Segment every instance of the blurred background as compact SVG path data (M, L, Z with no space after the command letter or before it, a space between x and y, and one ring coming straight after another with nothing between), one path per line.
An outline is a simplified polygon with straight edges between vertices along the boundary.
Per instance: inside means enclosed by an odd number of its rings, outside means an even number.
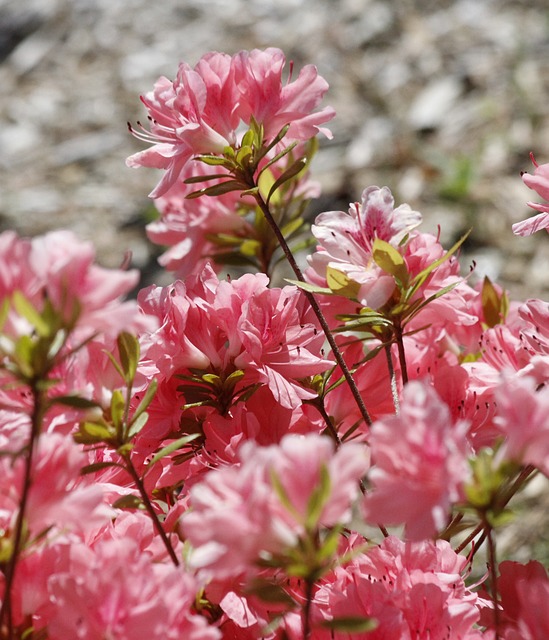
M147 195L160 177L154 170L125 168L125 157L144 147L127 133L126 122L145 117L138 95L149 91L160 74L173 79L179 60L194 64L208 50L234 53L243 48L278 46L300 67L313 62L332 87L323 103L333 105L339 115L330 125L335 139L323 140L311 172L323 184L324 196L311 207L310 215L330 209L346 209L368 185L390 186L398 203L406 202L424 214L425 228L436 233L439 225L447 248L469 227L474 229L465 247L464 270L475 259L478 277L487 274L506 286L516 299L549 295L549 239L544 231L532 238L516 238L510 225L534 213L524 204L537 196L523 185L519 171L531 169L528 153L532 150L540 163L549 162L549 0L98 0L0 0L0 230L13 229L29 236L63 226L94 242L103 265L118 267L128 249L149 283L163 278L155 263L159 250L146 241L145 226L152 212ZM540 487L533 484L518 526L507 528L500 539L516 560L527 560L533 548L538 557L549 557L546 541L547 524L531 506L539 502Z
M297 68L313 62L332 87L324 101L337 109L332 141L323 140L311 172L323 185L324 195L311 209L311 217L322 210L345 209L371 184L390 186L398 203L406 202L423 213L426 228L435 232L439 224L447 247L471 226L474 230L466 246L466 261L476 260L478 276L486 273L506 285L515 297L549 294L549 240L543 232L532 238L515 238L510 225L532 213L524 203L537 197L520 181L520 171L530 169L529 152L533 151L540 163L549 161L549 6L547 0L158 0L0 0L0 228L33 235L57 227L67 227L96 244L101 262L112 267L121 264L125 248L132 250L134 264L154 280L157 249L150 246L143 231L151 211L147 195L160 176L153 170L125 168L125 157L144 147L127 133L126 122L145 117L138 94L149 91L160 74L173 79L180 60L193 64L209 49L233 53L244 48L275 46L282 48Z

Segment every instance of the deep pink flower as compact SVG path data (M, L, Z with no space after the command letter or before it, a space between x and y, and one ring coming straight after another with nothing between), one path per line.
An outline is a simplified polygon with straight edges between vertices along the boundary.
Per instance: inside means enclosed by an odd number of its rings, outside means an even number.
M549 599L549 578L543 565L537 561L531 561L524 565L513 561L504 561L499 564L499 576L497 580L497 589L499 596L500 613L499 618L499 631L500 637L506 640L540 640L549 636L549 610L547 606ZM490 597L487 596L481 612L481 624L493 630L494 622L494 616Z
M407 538L414 540L428 538L443 528L452 503L463 498L462 487L468 476L466 431L468 424L463 422L453 425L448 407L441 401L432 387L418 382L411 382L404 389L400 414L384 418L372 424L370 439L373 465L368 477L374 488L366 495L364 504L366 516L370 522L381 522L388 525L405 524Z
M513 225L512 229L515 234L521 236L528 236L542 229L549 230L549 203L541 203L527 202L528 206L537 211L541 212L539 214ZM549 164L538 165L533 154L534 153L530 153L530 157L535 168L534 175L524 172L521 175L523 181L526 186L535 191L545 200L549 200Z

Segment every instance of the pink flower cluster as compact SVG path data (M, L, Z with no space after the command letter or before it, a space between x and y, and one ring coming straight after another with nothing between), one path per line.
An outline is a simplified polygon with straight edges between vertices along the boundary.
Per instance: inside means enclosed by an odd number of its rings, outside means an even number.
M195 156L201 154L222 154L226 148L240 144L240 123L249 126L252 118L263 127L266 141L271 141L285 125L289 125L285 142L306 140L321 132L329 136L329 130L320 127L334 116L334 110L328 107L315 111L328 87L326 81L318 75L315 67L309 64L303 68L296 79L283 84L282 79L285 57L280 49L270 48L265 50L242 51L233 56L217 52L207 53L193 68L181 62L174 82L162 76L156 83L153 91L141 98L150 116L150 132L132 130L137 137L153 144L151 148L135 154L127 160L129 167L146 166L167 170L164 176L149 197L157 198L163 195L179 181L186 164Z
M285 169L269 167L257 189L267 196L257 206L296 205L312 189L300 158L306 146L283 147L292 142L307 143L334 114L329 108L316 110L327 86L311 65L283 84L284 55L277 49L204 56L194 68L181 63L174 83L162 77L143 100L150 114L150 132L137 134L154 146L129 158L129 164L159 167L167 171L153 193L163 217L148 228L153 239L171 246L160 261L182 279L141 290L135 302L122 299L136 285L137 273L96 266L93 248L64 230L28 241L8 231L0 237L0 638L36 640L171 639L365 640L369 639L492 640L537 640L549 636L547 571L538 563L496 562L494 531L506 521L510 500L537 471L549 477L549 304L543 301L510 302L506 292L487 279L473 286L461 274L457 256L460 243L446 251L437 237L420 231L421 214L395 202L388 187L368 187L348 211L320 213L311 229L317 246L309 257L305 283L275 288L265 272L220 279L205 256L216 251L212 234L272 251L272 238L256 233L265 221L250 223L252 193L235 190L204 199L185 199L207 171L192 157L206 153L221 171L230 154L248 154L242 135L261 133L273 146L261 159L264 167L278 153L289 162L292 183L283 195L271 186L284 177ZM547 164L523 181L549 200ZM546 227L547 205L539 204L540 214L514 231L523 235ZM489 548L487 573L474 557L486 538ZM313 309L307 295L314 295L321 310ZM275 141L288 124L282 147Z

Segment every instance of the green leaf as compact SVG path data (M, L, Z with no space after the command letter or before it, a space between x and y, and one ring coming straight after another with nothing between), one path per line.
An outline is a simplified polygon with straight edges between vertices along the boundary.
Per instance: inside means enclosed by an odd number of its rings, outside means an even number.
M489 278L485 276L481 292L481 299L483 314L483 318L486 325L491 328L504 321L508 311L508 296L504 293L500 296Z
M272 196L279 187L286 182L290 180L300 173L303 170L307 163L306 159L300 158L292 165L285 171L284 171L274 183L270 190L266 200L266 204L268 205Z
M328 295L333 295L334 292L331 289L317 286L313 284L306 282L298 281L300 280L285 279L285 281L303 290L308 292L321 294Z
M362 633L371 631L378 627L377 619L359 616L339 616L341 617L336 617L331 620L321 622L320 626L334 631L352 633Z
M2 301L0 305L0 331L2 331L5 323L9 314L10 307L10 303L9 298L5 297Z
M290 128L290 124L286 124L273 139L269 144L261 148L261 149L256 159L257 163L273 148L284 138ZM263 136L263 125L260 125L261 129L261 139ZM292 143L292 147L298 143Z
M263 602L287 605L291 607L296 605L295 601L283 587L277 584L259 578L252 581L250 585L246 587L246 592L258 596Z
M257 184L259 193L266 202L270 191L275 183L275 178L272 172L266 167L262 169L262 170L257 179ZM273 200L273 204L279 204L281 198L277 195Z
M297 146L297 142L293 142L287 147L272 158L261 170L260 176L265 171L269 169L272 165L276 163L281 159L288 154Z
M184 180L184 184L195 184L208 181L215 179L221 179L230 177L230 175L226 173L220 173L216 174L200 175L190 177Z
M246 185L237 180L229 180L207 187L191 193L186 196L186 199L194 199L205 195L208 196L219 196L234 191L241 191L246 188Z
M50 399L51 404L59 404L79 409L89 409L100 408L100 405L96 402L79 396L73 395L61 395L54 397Z
M131 439L141 431L146 424L148 420L149 416L147 412L143 411L136 417L132 418L128 432L127 439Z
M27 320L36 330L39 336L44 337L48 337L53 333L55 329L47 323L40 313L26 297L19 291L15 291L12 295L12 299L13 305L18 314Z
M408 279L408 271L404 260L401 254L389 243L375 237L372 250L372 256L377 265L383 269L387 273L393 276L401 286L406 286Z
M124 374L124 378L127 384L131 384L135 377L140 355L140 349L139 342L136 336L127 332L121 332L117 338L117 343L120 357L120 361Z
M279 477L272 468L270 471L271 482L274 490L282 505L292 514L298 519L301 519L301 514L297 511L290 498Z
M112 506L118 509L139 509L144 507L142 499L136 495L130 494L121 497L114 502Z
M248 239L243 241L240 245L239 250L243 255L248 257L257 256L259 251L261 247L261 243L257 240L253 239Z
M412 286L407 292L407 299L410 299L420 286L422 286L432 272L451 257L461 246L465 241L471 232L471 230L469 230L452 246L450 250L445 253L442 257L432 263L425 269L415 276L411 282Z
M320 482L310 496L307 506L307 512L305 526L310 531L316 529L325 504L331 492L331 481L328 469L326 465L322 464L320 468Z
M302 217L298 217L292 220L291 220L285 225L281 229L282 234L285 238L289 238L293 234L299 230L306 223Z
M94 422L84 422L79 425L79 430L73 434L73 439L80 444L96 444L101 442L110 443L114 435L108 425Z
M209 166L224 166L227 168L232 168L232 162L225 157L205 154L194 157L195 160L198 160ZM227 147L233 151L234 156L234 151L231 147ZM225 151L228 149L226 148Z
M199 433L192 433L194 434L189 434L172 442L166 446L160 449L153 457L148 464L146 471L146 474L150 469L150 468L160 460L181 448L201 436Z
M81 468L80 473L82 475L90 474L107 468L116 467L124 468L123 466L115 462L99 462L97 463L90 464Z
M112 421L116 429L117 434L121 435L123 426L126 408L126 402L123 394L121 390L115 389L112 394L110 408Z
M249 163L249 159L253 156L253 151L252 147L244 144L236 151L236 162L240 167L246 168Z
M326 278L328 286L333 293L356 300L360 289L360 285L349 277L344 273L330 266L328 266L326 270Z
M156 392L158 385L157 379L153 379L149 385L146 391L144 396L136 409L132 418L132 422L138 419L141 414L146 411L152 400Z

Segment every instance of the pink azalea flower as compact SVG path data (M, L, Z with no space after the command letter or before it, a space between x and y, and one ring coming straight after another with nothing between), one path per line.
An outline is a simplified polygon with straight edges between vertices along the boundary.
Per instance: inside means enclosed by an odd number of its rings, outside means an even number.
M26 514L27 526L32 535L37 536L51 527L61 530L71 531L83 536L108 522L114 513L104 502L102 487L87 480L80 475L81 468L88 463L87 457L70 438L56 433L43 433L39 440L32 471L33 482L30 489ZM5 529L10 529L18 509L23 478L23 461L20 457L14 464L8 456L1 456L0 461L2 490L0 504L1 518Z
M367 469L368 461L367 450L361 445L346 443L335 452L331 439L313 434L304 436L286 435L280 444L262 448L251 442L246 442L239 450L241 466L226 467L211 472L190 490L192 510L184 515L182 521L183 530L194 548L190 560L192 565L219 579L256 572L256 562L267 554L281 554L296 544L299 537L305 535L309 501L320 483L322 466L327 470L330 481L329 490L319 511L317 524L329 526L349 521L351 514L351 505L359 493L358 482ZM281 496L273 478L277 479L287 498Z
M537 382L533 378L516 376L504 380L495 393L498 411L495 421L505 437L502 454L506 458L524 464L531 464L539 468L545 475L549 476L549 389L545 386L538 388Z
M252 117L264 127L268 142L287 124L291 126L284 141L303 140L312 137L319 131L329 136L329 131L318 127L333 117L333 109L326 108L318 112L313 112L327 89L327 83L319 76L313 66L306 66L295 81L282 86L281 75L285 57L280 50L271 48L264 51L241 52L232 57L216 52L205 54L193 69L184 63L180 64L174 83L164 77L160 78L151 92L142 97L150 117L150 131L130 129L135 136L154 146L128 157L127 164L132 167L143 166L165 169L166 173L149 197L157 198L163 195L180 180L187 164L194 156L202 154L222 154L226 146L238 146L240 137L239 126L242 121L249 126Z
M438 640L471 640L482 637L472 629L479 616L476 605L477 597L466 588L462 575L466 564L466 557L456 555L446 541L403 542L391 535L379 545L356 557L347 566L336 568L332 575L326 578L315 594L315 617L318 622L340 617L367 616L377 620L378 626L372 631L354 634L325 632L315 629L315 638L341 640L383 640L389 638L430 638Z
M221 636L219 631L208 624L205 618L192 612L199 585L189 574L168 564L153 562L150 555L140 551L135 541L128 537L118 540L100 540L92 548L83 546L71 545L71 565L64 571L59 571L50 576L48 586L55 609L50 615L47 627L51 639L78 638L89 640L101 640L110 637L120 640L148 640L161 637L170 640L177 640L184 637L194 640L218 640Z
M413 541L430 537L444 527L452 503L463 498L462 485L468 476L466 431L467 423L452 424L449 410L431 387L419 382L411 382L404 388L401 411L398 415L381 419L372 425L370 438L373 466L368 476L373 488L365 497L365 513L369 522L380 522L387 525L406 524L406 536Z
M549 600L549 578L546 570L540 562L531 561L524 565L513 561L504 561L499 564L499 570L500 574L497 580L497 588L500 600L500 626L499 631L500 637L506 640L540 640L549 636L549 610L546 605ZM490 603L481 609L481 623L491 629L494 624L493 610ZM489 596L485 602L490 602Z
M290 124L287 138L293 140L305 140L313 137L319 132L331 138L329 130L318 127L334 117L335 113L332 108L326 107L320 111L314 112L328 88L327 82L319 75L314 65L307 65L301 70L297 79L282 86L282 73L285 63L285 57L281 49L269 48L265 50L240 51L234 58L235 70L235 78L241 95L239 112L244 122L249 123L252 117L264 126L267 139L273 139L285 125Z
M179 278L184 278L193 272L198 272L205 266L208 255L216 252L218 248L208 237L212 234L224 233L250 235L249 225L238 212L243 203L238 192L232 192L212 198L200 198L186 199L186 196L197 189L197 184L186 185L183 181L189 169L184 169L180 180L167 192L155 201L155 205L161 214L161 218L147 225L147 235L153 243L170 247L158 260L159 264L175 274ZM193 176L211 174L211 167L196 162L193 166ZM210 181L208 185L215 184Z
M360 303L371 308L378 308L387 302L395 287L394 278L386 273L373 262L372 253L373 242L377 237L398 247L403 237L421 223L421 215L411 210L407 204L401 205L395 209L393 196L387 187L369 187L363 191L361 203L351 204L348 213L332 211L319 214L311 231L319 243L316 251L309 259L312 270L322 278L326 278L326 269L330 267L345 274L352 280L361 286L357 296Z
M549 230L549 203L540 203L528 202L527 205L533 209L541 213L521 222L517 223L512 226L513 233L520 236L528 236L542 229ZM534 175L524 172L521 175L522 179L526 186L535 191L545 200L549 200L549 164L538 165L533 154L534 153L530 153L530 157L535 168Z
M150 148L130 156L126 161L130 167L144 166L166 169L166 174L150 195L152 199L162 195L175 184L185 166L194 155L203 154L222 153L224 148L235 143L239 118L235 111L238 98L231 58L225 54L213 52L205 55L193 70L187 63L180 63L176 78L173 83L163 76L156 83L153 91L141 97L148 111L150 119L150 132L130 130L139 138L154 145Z

